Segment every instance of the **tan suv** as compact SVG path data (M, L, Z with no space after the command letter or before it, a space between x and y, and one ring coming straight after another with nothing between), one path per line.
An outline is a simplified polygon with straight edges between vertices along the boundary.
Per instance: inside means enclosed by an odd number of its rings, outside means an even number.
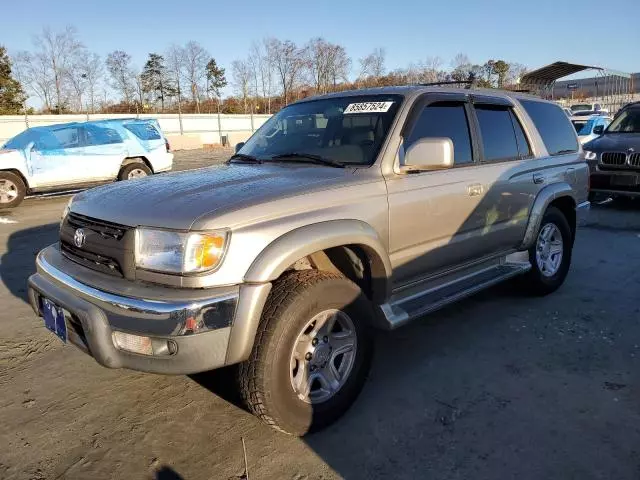
M580 215L588 210L588 169L572 124L559 106L536 98L507 92L411 86L343 92L309 99L285 107L264 124L225 165L124 182L76 194L63 214L59 242L41 251L37 258L37 273L29 279L29 301L46 326L64 341L76 345L105 366L171 374L187 374L238 364L238 386L250 410L272 426L300 435L329 424L346 411L361 390L371 365L373 328L392 329L503 280L521 275L525 291L543 295L560 287L570 267L572 248Z

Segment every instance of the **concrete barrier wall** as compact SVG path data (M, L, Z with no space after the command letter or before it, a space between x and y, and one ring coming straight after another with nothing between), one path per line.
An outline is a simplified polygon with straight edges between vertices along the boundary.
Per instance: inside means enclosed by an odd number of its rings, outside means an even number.
M201 148L205 145L217 145L222 143L222 139L226 138L228 144L232 145L245 140L271 116L267 115L220 115L219 120L217 114L184 114L180 117L176 114L143 114L137 118L157 118L161 127L171 144L174 150ZM43 126L62 123L79 122L90 120L125 118L131 118L137 116L126 114L74 114L67 115L0 116L0 145L6 141L29 127ZM182 119L182 129L179 123Z

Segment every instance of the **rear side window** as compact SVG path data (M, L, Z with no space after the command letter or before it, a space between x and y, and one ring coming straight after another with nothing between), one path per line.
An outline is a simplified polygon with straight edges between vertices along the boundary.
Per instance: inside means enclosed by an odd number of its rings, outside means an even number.
M578 150L578 145L576 137L575 130L566 115L559 106L549 103L532 100L521 100L520 102L532 120L541 136L546 148L550 155L555 155L574 152Z
M516 159L519 157L518 146L512 121L509 109L505 107L501 107L486 105L477 105L475 109L480 128L484 150L484 159L490 161Z
M157 140L161 139L161 136L157 129L150 123L130 123L123 126L130 131L137 137L142 140Z
M464 104L457 102L438 102L425 107L410 133L405 139L404 143L405 151L414 143L422 138L443 137L452 139L454 147L454 165L468 164L473 162L472 148L467 117Z

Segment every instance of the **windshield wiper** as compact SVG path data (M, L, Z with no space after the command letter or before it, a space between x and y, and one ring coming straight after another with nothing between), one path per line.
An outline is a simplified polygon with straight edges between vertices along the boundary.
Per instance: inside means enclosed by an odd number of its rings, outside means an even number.
M270 160L290 160L294 161L298 159L312 163L330 166L337 168L345 168L344 164L335 160L324 157L317 155L301 152L289 152L272 156Z
M246 154L240 153L236 153L231 156L227 162L227 163L231 163L233 159L234 160L241 160L248 163L262 164L263 162L262 160L254 156Z

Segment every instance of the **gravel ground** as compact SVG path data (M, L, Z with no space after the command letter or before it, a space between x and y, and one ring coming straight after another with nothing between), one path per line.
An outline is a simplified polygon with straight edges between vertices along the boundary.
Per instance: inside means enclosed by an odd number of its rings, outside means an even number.
M12 212L0 212L0 382L0 477L4 479L117 479L126 478L241 479L244 469L242 438L245 442L250 479L415 478L454 479L636 479L640 477L640 303L640 207L632 202L614 202L594 208L589 225L578 232L572 269L563 288L546 298L522 297L506 286L497 287L394 332L378 335L372 374L358 402L342 420L328 430L301 440L275 432L237 406L224 371L190 377L169 377L103 368L72 346L65 346L45 329L26 302L26 279L34 270L35 253L56 240L58 218L67 198L31 198ZM177 152L177 166L200 165L221 158L211 152L195 152Z

